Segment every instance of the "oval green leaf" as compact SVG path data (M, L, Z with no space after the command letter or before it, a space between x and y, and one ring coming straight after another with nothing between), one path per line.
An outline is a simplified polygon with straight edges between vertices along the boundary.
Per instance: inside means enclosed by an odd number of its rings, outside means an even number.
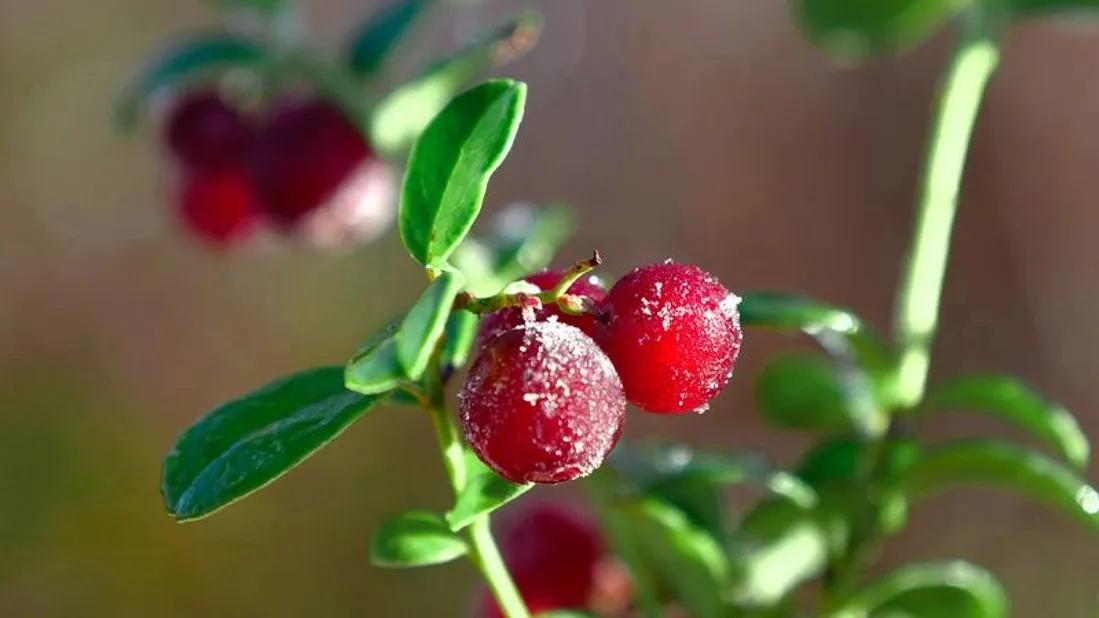
M398 359L405 372L405 376L412 381L419 380L424 374L436 345L442 337L455 300L463 285L463 276L454 270L443 270L432 282L407 314L395 336Z
M876 0L872 2L845 0L796 0L794 17L808 39L822 47L824 51L837 60L848 62L858 61L880 53L905 51L922 43L954 16L969 1L947 0Z
M877 406L860 406L856 404L855 385L846 380L836 364L823 355L800 352L789 352L773 357L760 372L756 383L755 398L757 407L767 420L778 427L812 431L836 431L854 429L867 433L880 430L886 419Z
M827 533L816 520L813 512L783 498L761 502L746 516L737 532L737 538L731 554L736 575L733 586L733 596L738 604L748 607L767 607L779 602L798 585L822 572L826 565L829 552Z
M1071 413L1058 404L1048 401L1029 386L1018 379L1008 376L986 375L974 375L955 378L939 386L930 393L920 407L921 414L927 415L960 409L983 413L1005 421L1016 426L1053 447L1060 456L1079 469L1086 470L1090 451L1088 440Z
M347 56L348 68L357 75L365 76L377 73L393 50L411 29L417 20L433 2L429 0L394 0L377 11L355 32L351 36Z
M909 467L899 480L898 489L912 501L965 484L977 484L1017 492L1059 509L1090 527L1099 530L1099 493L1069 468L1043 455L1006 442L983 439L956 440L931 449Z
M116 127L127 132L135 127L149 98L160 90L203 73L245 66L254 66L265 59L267 51L259 44L242 36L220 31L193 36L182 43L172 47L154 59L124 91L116 103L114 113Z
M445 329L445 340L441 358L442 366L454 369L464 367L471 355L476 339L480 322L480 315L464 310L458 310L451 313L448 319Z
M339 367L326 367L304 371L275 381L247 395L219 406L183 433L163 464L162 493L169 511L178 521L204 517L271 483L331 441L380 400L382 396L364 396L348 391L343 385L343 370Z
M501 477L478 460L469 449L466 449L465 458L467 473L467 482L459 493L455 505L445 516L452 531L456 532L465 528L480 516L490 514L533 488L534 484L515 484Z
M410 158L402 189L399 222L401 238L412 257L427 267L440 267L468 232L480 211L490 177L503 161L511 147L521 122L526 93L526 84L509 80L492 80L473 88L453 99L431 123L417 141Z
M1004 588L993 575L981 568L963 561L916 564L902 567L864 586L835 614L835 618L868 618L874 616L898 616L916 618L1006 618L1009 614L1010 603Z
M427 566L449 562L468 554L469 548L465 540L450 529L443 517L435 513L423 511L407 511L387 520L375 533L370 546L370 557L373 565L390 568L405 568Z
M405 380L405 372L398 357L396 336L404 316L395 319L369 337L349 361L345 368L344 378L346 388L361 394L370 395L387 392L399 386Z
M372 112L369 127L371 143L378 151L391 158L403 157L433 119L459 91L478 75L515 59L533 47L541 26L541 14L532 11L521 14L485 35L455 55L435 63L419 77L394 90L378 103Z

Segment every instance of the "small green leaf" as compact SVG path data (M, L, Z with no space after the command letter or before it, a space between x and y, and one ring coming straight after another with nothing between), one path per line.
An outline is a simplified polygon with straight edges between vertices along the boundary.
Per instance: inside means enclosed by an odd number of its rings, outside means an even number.
M994 576L980 567L961 561L948 561L904 566L863 587L847 601L834 618L868 618L872 616L896 616L916 618L1006 618L1009 614L1009 602L1006 592Z
M127 131L134 129L149 98L162 89L204 73L245 66L254 66L263 60L268 52L260 45L242 36L220 31L193 36L181 44L172 47L154 59L124 91L117 101L115 107L115 123L120 130Z
M925 415L956 409L963 409L985 413L1013 424L1050 445L1071 464L1083 470L1087 468L1090 450L1088 440L1072 415L1062 406L1048 401L1020 380L1007 376L985 375L975 375L956 378L941 385L928 396L919 409Z
M925 41L972 0L876 0L869 2L858 0L797 0L795 4L796 19L808 39L819 45L835 59L847 62L861 60L879 53L906 51Z
M371 561L377 566L393 568L402 568L434 565L449 562L468 554L469 548L464 539L451 530L443 518L439 514L423 511L409 511L398 515L386 521L377 531L372 540L370 550Z
M463 276L454 270L442 270L408 313L395 336L398 360L405 371L405 376L414 381L421 378L427 367L436 345L443 334L456 297L460 291L463 283Z
M373 334L358 350L345 367L345 387L361 394L373 394L387 392L399 386L405 380L405 374L398 357L396 335L404 316L394 319L381 329Z
M370 121L371 144L381 153L391 158L402 157L436 116L458 92L477 76L516 58L533 46L541 26L541 15L532 11L522 14L488 33L455 55L436 63L422 75L389 93L374 109Z
M348 426L381 400L382 396L363 396L344 389L341 367L325 367L305 371L272 382L248 395L221 405L184 432L164 461L162 491L169 512L178 520L196 519L210 514L274 481L341 434Z
M979 484L1018 492L1057 508L1095 529L1099 529L1099 493L1070 469L1043 455L1009 443L983 439L959 440L930 449L900 477L898 489L912 501L964 484Z
M512 145L522 116L526 93L526 84L509 80L492 80L468 90L451 101L422 134L413 149L403 185L400 209L400 235L410 254L423 265L431 267L441 266L466 235L480 211L489 179L502 162Z
M882 431L888 419L877 405L859 405L860 398L873 401L874 395L856 392L861 388L870 388L863 383L846 379L838 366L824 355L801 352L790 352L773 357L761 371L758 377L755 394L756 405L767 420L779 427L813 431L832 431L856 429L865 434L875 434Z
M445 328L445 341L440 363L451 368L459 368L464 366L469 359L476 341L480 322L480 318L477 314L464 310L458 310L451 313Z
M356 75L371 75L378 72L389 55L409 31L417 20L432 3L428 0L394 0L374 13L351 38L348 54L348 66Z
M800 584L822 572L826 565L829 552L828 536L814 516L813 512L784 499L775 499L760 503L746 516L739 529L736 545L731 553L736 574L733 591L736 602L749 607L763 607L775 604Z
M827 485L837 483L848 483L857 477L862 453L862 443L854 436L843 435L826 439L813 445L802 458L796 469L796 476L814 488L819 489Z
M466 453L467 483L458 496L455 505L446 515L446 519L453 531L457 532L471 524L477 517L488 514L510 502L533 488L534 484L514 484L501 477L482 463L467 449Z
M672 591L675 599L695 618L721 618L725 609L722 593L729 573L728 560L719 542L706 532L694 526L680 510L658 500L646 498L622 503L619 507L649 567Z

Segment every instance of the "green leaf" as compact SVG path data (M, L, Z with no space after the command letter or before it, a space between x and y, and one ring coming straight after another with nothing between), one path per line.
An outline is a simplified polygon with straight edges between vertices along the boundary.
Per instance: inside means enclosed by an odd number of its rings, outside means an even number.
M729 572L729 564L722 547L709 533L694 526L681 511L658 500L645 498L623 503L619 507L649 567L672 591L675 599L695 618L719 618L724 615L725 607L722 594Z
M453 531L457 532L471 524L477 517L488 514L500 508L533 488L534 484L515 484L501 477L482 463L467 448L466 453L467 483L458 495L455 505L446 515L446 519Z
M759 374L755 392L756 405L767 420L779 427L813 431L831 431L857 429L860 433L874 435L883 431L888 419L879 406L874 403L875 395L858 391L871 389L864 381L848 380L836 364L823 355L803 352L789 352L772 358ZM870 405L860 405L860 401L868 401Z
M1095 529L1099 529L1099 493L1070 469L1043 455L1009 443L983 439L959 440L930 449L902 475L898 488L903 494L913 501L962 484L977 484L1015 491L1057 508Z
M1006 592L994 576L980 567L961 561L948 561L904 566L863 587L847 601L834 618L868 618L872 616L896 616L918 618L1006 618L1009 614L1009 602Z
M843 435L826 439L813 445L802 458L796 469L795 476L816 489L835 483L848 483L857 477L862 453L862 443L854 436Z
M269 484L334 439L363 414L381 400L382 396L366 397L344 389L341 367L325 367L304 371L272 382L246 396L221 405L184 432L164 461L162 491L169 512L179 521L203 517Z
M795 4L795 18L807 38L820 46L835 59L848 62L861 60L876 54L908 50L925 41L972 0L875 0L871 2L859 0L797 0Z
M451 101L422 134L413 149L403 185L400 209L400 236L412 257L427 267L440 267L466 235L480 211L489 179L502 162L512 145L522 117L526 94L526 84L509 80L492 80L468 90Z
M390 321L387 325L375 333L363 344L345 366L345 387L358 393L367 395L387 392L397 387L405 380L405 372L399 360L396 336L403 320L403 316Z
M460 291L463 283L462 274L452 270L442 270L408 313L395 336L398 360L405 371L405 376L414 381L421 378L427 367L436 345L442 336L456 297Z
M428 0L393 0L376 12L352 35L348 53L348 66L356 75L371 75L378 72L391 52L409 31L417 20L432 3Z
M929 394L919 410L924 416L956 409L964 409L984 413L1012 424L1052 446L1065 460L1083 471L1087 468L1090 450L1088 440L1072 415L1062 406L1048 401L1022 381L1008 376L984 375L975 375L956 378L941 385Z
M445 342L441 357L441 365L456 368L464 367L471 355L475 344L481 318L477 314L464 310L457 310L450 314L445 329Z
M826 565L829 552L828 534L815 518L813 512L784 499L776 499L760 503L746 516L739 529L736 545L732 551L736 576L732 592L737 603L750 607L766 607L778 602L800 584L821 573Z
M192 36L182 43L168 49L153 60L125 89L116 102L114 112L115 125L121 130L128 131L135 127L150 97L162 89L202 74L245 66L254 66L265 59L267 51L259 44L242 36L220 31L215 31Z
M1024 17L1048 15L1063 13L1077 13L1094 15L1099 8L1099 0L1008 0L1006 3L1015 14Z
M436 116L458 92L477 76L519 57L533 46L541 26L541 14L531 11L523 13L483 36L456 54L431 66L424 74L389 93L374 109L370 121L371 144L381 153L391 158L402 157Z
M387 520L376 532L371 542L370 555L373 564L383 567L402 568L434 565L449 562L468 554L469 547L463 538L451 530L444 519L439 514L423 511L407 511Z

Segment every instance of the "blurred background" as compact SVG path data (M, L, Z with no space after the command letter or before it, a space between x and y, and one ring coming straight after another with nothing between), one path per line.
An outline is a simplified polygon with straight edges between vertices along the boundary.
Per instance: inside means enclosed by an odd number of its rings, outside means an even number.
M380 519L406 506L443 507L449 498L425 417L403 409L377 411L276 485L202 523L178 526L165 513L158 491L161 458L181 430L213 405L297 368L344 361L363 337L416 296L423 282L393 234L350 253L332 255L277 247L216 254L178 231L171 216L159 149L152 132L122 140L109 127L110 106L119 89L166 37L216 19L197 2L3 0L0 14L0 617L141 617L462 616L475 574L463 563L409 572L375 570L365 555L369 533ZM542 0L547 19L540 46L505 72L532 86L526 120L512 155L493 181L486 205L490 213L515 200L567 200L575 206L581 231L560 258L562 265L599 247L613 274L666 257L701 263L733 288L794 288L853 308L885 330L908 229L930 102L947 40L942 37L920 51L851 70L833 66L799 38L783 2L619 0ZM1099 436L1099 345L1098 230L1099 84L1099 28L1045 21L1014 29L977 130L956 237L932 379L979 370L1020 374L1076 411L1090 436ZM1011 496L975 490L938 497L915 512L911 529L890 545L884 562L961 556L992 568L1013 592L1017 617L1085 618L1099 613L1099 542L1066 518ZM792 341L763 333L748 339L737 375L707 415L663 419L632 413L628 433L766 451L787 462L805 445L801 438L763 429L751 407L753 377L767 355ZM516 2L493 1L439 12L430 31L439 39L496 21L521 5ZM372 7L366 1L314 0L309 7L319 37L333 44ZM999 428L956 415L931 428L937 438ZM405 51L409 59L434 48L429 36Z

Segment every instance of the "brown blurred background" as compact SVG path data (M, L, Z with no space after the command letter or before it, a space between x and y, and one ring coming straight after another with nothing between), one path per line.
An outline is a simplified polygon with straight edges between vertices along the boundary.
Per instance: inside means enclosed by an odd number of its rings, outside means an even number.
M197 0L187 2L3 0L0 17L0 617L144 617L462 616L473 574L463 563L410 573L374 570L365 558L368 534L379 519L405 506L442 507L448 498L425 418L403 410L379 411L276 485L206 521L178 526L165 514L157 491L160 459L180 430L211 406L291 370L344 359L367 332L416 295L421 281L393 235L350 254L331 256L280 248L216 255L177 232L169 214L158 150L150 133L124 141L109 129L109 106L118 89L165 36L215 19ZM531 83L531 104L516 148L490 188L489 211L516 199L567 199L576 206L582 229L564 260L599 247L615 273L668 256L704 264L733 288L792 287L852 307L886 329L892 292L906 240L925 125L946 38L915 53L852 70L836 68L798 38L783 2L704 0L542 0L548 19L541 46L506 72ZM1091 436L1099 436L1098 264L1099 130L1099 30L1048 22L1015 28L976 133L936 354L935 377L973 370L1019 373L1076 410ZM1091 618L1099 611L1099 541L1065 518L1011 496L977 491L946 495L917 510L911 530L891 545L885 562L958 556L982 563L1003 576L1021 617ZM630 433L765 450L786 461L803 446L802 439L762 429L751 407L751 380L767 354L791 342L761 334L748 342L739 373L709 414L679 419L631 418ZM520 4L498 1L441 12L431 28L439 40L508 13ZM310 6L320 35L334 42L367 8L362 1L314 0ZM999 428L967 417L936 424L937 437Z

